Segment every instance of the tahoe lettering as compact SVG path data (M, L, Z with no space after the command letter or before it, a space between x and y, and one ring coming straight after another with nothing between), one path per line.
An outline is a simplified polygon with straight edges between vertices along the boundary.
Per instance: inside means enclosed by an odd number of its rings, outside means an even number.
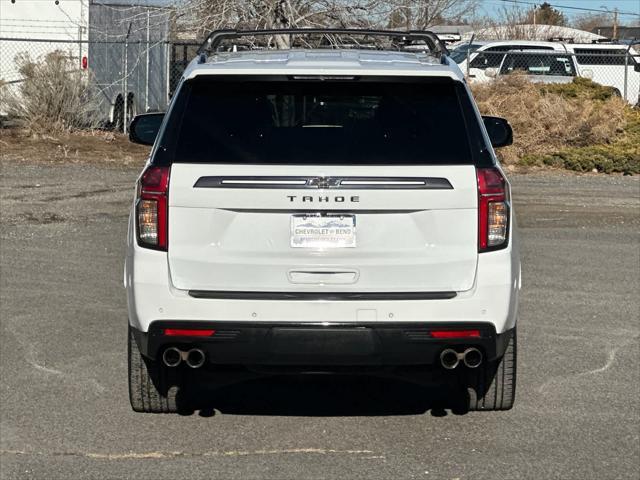
M342 196L305 196L287 195L287 197L292 203L298 199L303 202L313 203L314 202L322 203L323 202L330 202L343 203L348 202L355 203L360 202L359 195L349 196L348 197Z

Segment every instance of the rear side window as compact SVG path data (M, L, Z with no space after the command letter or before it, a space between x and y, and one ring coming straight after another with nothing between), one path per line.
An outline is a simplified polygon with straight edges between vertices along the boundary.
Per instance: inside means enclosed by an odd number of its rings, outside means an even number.
M625 57L627 57L626 64L632 67L635 63L632 52L628 56L625 49L582 49L576 48L575 51L578 64L583 65L625 65Z
M316 164L473 164L479 155L487 155L478 142L483 141L469 98L463 87L450 80L409 82L405 81L337 80L322 81L305 79L290 79L251 81L245 77L236 81L202 76L184 83L168 119L154 162L158 164L183 163ZM475 142L470 141L469 134L475 136Z
M516 53L514 54L507 54L502 66L500 74L508 74L517 71L523 71L529 75L573 76L576 74L574 66L571 57L560 55L558 53L546 54Z
M496 68L500 66L506 52L514 50L553 50L553 47L540 47L533 45L503 45L501 46L491 47L478 53L478 54L471 62L470 67L479 69Z
M492 47L478 53L478 55L470 62L470 67L479 69L494 68L499 67L504 57L504 53L513 47Z

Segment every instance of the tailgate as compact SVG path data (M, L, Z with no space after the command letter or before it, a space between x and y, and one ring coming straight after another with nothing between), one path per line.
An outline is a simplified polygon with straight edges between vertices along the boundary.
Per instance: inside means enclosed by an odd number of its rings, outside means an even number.
M477 260L477 192L475 168L471 165L429 166L348 166L226 165L181 163L172 165L169 192L169 239L168 258L172 282L176 288L187 290L287 292L446 292L470 290L474 282Z

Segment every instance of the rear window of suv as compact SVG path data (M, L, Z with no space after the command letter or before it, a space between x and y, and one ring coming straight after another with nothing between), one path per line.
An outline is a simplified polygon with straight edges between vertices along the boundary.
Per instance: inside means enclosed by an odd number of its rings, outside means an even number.
M337 80L291 79L285 78L255 81L242 76L235 79L203 76L185 82L177 96L154 159L155 164L186 163L315 164L472 164L484 155L484 162L491 162L467 93L462 85L447 79L408 81Z
M634 52L628 52L627 49L592 49L574 48L577 62L581 65L610 65L624 65L633 66L635 63L634 56Z

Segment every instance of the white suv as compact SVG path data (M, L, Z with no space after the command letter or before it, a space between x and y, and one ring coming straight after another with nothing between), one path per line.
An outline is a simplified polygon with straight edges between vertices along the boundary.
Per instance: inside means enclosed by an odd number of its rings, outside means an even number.
M562 44L557 42L543 41L511 40L504 40L500 41L484 41L459 45L451 54L451 58L457 62L460 68L470 81L474 83L478 83L487 82L492 80L492 76L487 74L488 69L498 69L501 65L507 52L518 52L537 51L566 53L568 49Z
M516 322L520 276L520 261L509 185L492 149L512 142L511 128L504 119L480 116L461 72L432 33L338 30L213 32L197 59L186 69L167 114L144 114L133 119L130 139L155 146L139 179L130 218L124 280L128 296L130 401L135 412L178 412L194 375L216 375L232 365L263 372L359 371L360 367L416 371L424 377L453 387L469 410L506 410L513 406L516 375ZM248 36L309 34L389 37L391 50L340 48L243 51L236 44L223 50L222 44ZM404 51L401 46L424 45L424 51Z

